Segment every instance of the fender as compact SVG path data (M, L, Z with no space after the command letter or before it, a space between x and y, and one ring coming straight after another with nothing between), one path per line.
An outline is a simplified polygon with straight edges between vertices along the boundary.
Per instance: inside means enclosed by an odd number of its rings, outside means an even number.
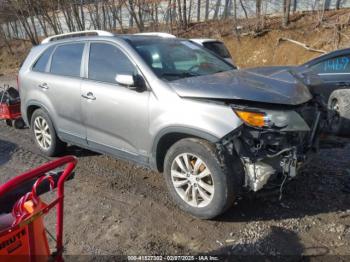
M43 104L36 100L29 100L26 104L24 108L24 112L22 112L22 116L24 121L25 121L28 126L30 126L29 119L28 121L27 111L30 106L36 106L44 110L50 116L52 124L57 131L55 123L53 122L51 114L47 107Z
M157 170L157 150L158 144L162 137L169 134L176 133L192 136L204 139L209 141L210 142L214 143L219 142L220 138L210 133L205 131L187 127L185 126L171 126L165 128L158 132L153 141L151 152L150 161L150 165L152 169Z

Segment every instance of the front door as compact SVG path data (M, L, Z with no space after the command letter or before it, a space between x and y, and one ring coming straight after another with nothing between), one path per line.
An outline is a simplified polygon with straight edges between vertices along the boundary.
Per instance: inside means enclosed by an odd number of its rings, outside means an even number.
M138 72L136 68L124 52L115 45L110 43L102 42L91 42L88 58L88 77L82 83L82 95L81 102L88 143L91 148L98 151L110 153L126 159L132 158L137 160L146 161L147 155L140 147L142 141L148 137L148 106L150 91L139 92L117 84L115 80L117 74L128 75L132 75Z

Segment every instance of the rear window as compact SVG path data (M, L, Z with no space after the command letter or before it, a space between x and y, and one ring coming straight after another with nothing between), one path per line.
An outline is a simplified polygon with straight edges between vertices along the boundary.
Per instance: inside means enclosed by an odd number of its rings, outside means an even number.
M76 44L70 44L59 46L56 49L52 57L51 68L50 72L59 75L78 77L80 76L80 70L83 51L84 47L84 43L80 43Z
M38 60L37 60L32 69L37 72L46 72L46 67L51 54L54 48L53 46L51 47L50 47L45 51L43 53Z
M204 42L203 45L206 48L223 58L231 58L231 56L229 52L226 48L224 44L220 42Z

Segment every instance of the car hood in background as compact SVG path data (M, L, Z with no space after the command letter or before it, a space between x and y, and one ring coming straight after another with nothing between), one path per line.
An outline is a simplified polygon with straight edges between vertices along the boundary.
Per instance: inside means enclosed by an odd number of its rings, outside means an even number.
M242 70L255 73L267 76L269 76L273 74L278 73L281 71L293 69L295 67L293 66L262 66L264 67L247 68Z
M265 76L251 72L240 70L234 70L205 76L191 77L169 82L171 86L179 96L184 97L199 98L244 100L248 101L268 103L290 105L298 105L309 101L312 97L307 87L291 75L285 76L285 80Z

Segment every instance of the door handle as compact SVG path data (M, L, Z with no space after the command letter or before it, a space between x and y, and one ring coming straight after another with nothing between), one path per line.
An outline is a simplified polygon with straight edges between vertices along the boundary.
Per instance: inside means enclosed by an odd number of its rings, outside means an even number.
M82 97L89 100L96 100L96 98L93 94L92 92L88 92L85 96L83 93Z
M48 87L47 83L44 83L40 84L37 86L43 89L49 89L49 85Z

